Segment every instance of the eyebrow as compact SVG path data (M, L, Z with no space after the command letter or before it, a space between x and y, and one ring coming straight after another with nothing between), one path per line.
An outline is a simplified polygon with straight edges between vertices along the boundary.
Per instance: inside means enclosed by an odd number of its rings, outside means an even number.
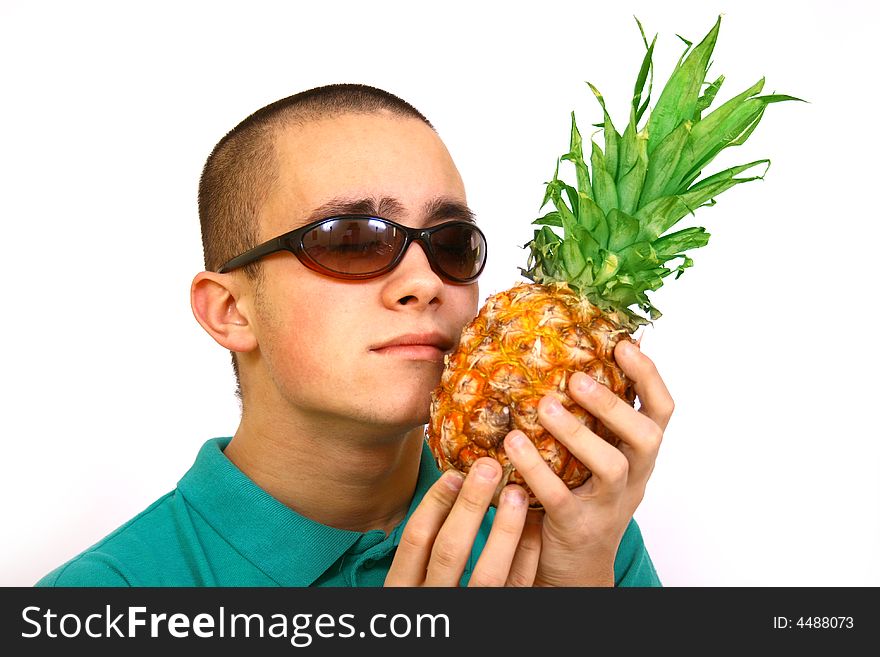
M313 210L306 219L305 224L337 215L359 214L383 217L393 220L399 220L405 212L404 205L394 197L384 197L380 198L372 197L355 199L344 197L336 197ZM425 203L422 211L427 223L434 223L447 220L474 221L475 215L464 203L445 197L438 197Z

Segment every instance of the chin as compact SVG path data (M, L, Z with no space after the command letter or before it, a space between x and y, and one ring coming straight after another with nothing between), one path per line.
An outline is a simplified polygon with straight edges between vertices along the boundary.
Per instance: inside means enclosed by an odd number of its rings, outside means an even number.
M427 409L423 412L412 414L391 414L381 417L375 418L379 423L391 426L397 429L407 431L426 425L429 420L429 413Z
M427 424L430 418L429 398L426 397L425 402L417 407L408 408L404 403L383 408L378 407L369 410L370 422L387 426L396 431L408 431Z
M405 377L390 377L380 384L373 385L370 395L359 403L360 415L369 423L389 426L407 430L427 424L430 418L431 394L440 377L419 376Z

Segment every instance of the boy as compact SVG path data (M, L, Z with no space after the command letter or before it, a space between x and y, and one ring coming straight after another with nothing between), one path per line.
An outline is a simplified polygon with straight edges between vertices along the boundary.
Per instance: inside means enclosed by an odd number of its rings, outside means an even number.
M455 472L439 473L423 438L431 393L462 327L477 313L477 279L485 261L485 239L474 222L457 168L433 127L414 107L386 92L361 85L330 85L285 98L254 113L221 140L207 160L198 191L206 269L191 282L194 317L214 340L231 351L242 404L242 420L233 438L208 440L177 488L93 547L40 580L42 586L412 586L499 585L542 586L660 585L632 515L642 498L673 403L651 360L623 341L614 355L634 382L642 405L638 412L581 373L570 377L570 394L622 438L620 448L611 447L547 397L539 408L540 422L588 466L594 475L579 490L569 491L518 430L505 437L506 452L543 505L544 511L529 511L522 487L507 485L494 509L489 507L502 473L494 459L479 459L466 478ZM448 258L437 243L465 257Z

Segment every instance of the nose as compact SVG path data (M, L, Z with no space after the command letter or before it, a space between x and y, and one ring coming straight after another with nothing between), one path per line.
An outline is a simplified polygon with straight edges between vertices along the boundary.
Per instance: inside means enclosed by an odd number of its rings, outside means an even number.
M440 303L444 287L444 282L432 269L424 246L420 240L413 240L397 267L391 272L383 290L383 300L386 306L399 308L401 306L416 308L423 308Z

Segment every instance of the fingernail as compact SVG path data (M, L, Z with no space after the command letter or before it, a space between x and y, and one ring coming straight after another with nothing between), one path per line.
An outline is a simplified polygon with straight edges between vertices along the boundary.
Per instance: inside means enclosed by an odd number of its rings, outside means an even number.
M637 348L636 345L631 342L627 339L625 339L620 342L622 352L626 354L631 354L635 352Z
M549 398L545 403L545 412L549 415L557 415L561 414L563 410L562 406L558 400L554 398Z
M443 474L444 483L453 491L458 491L462 486L464 479L463 475L457 471L453 470L448 470Z
M511 447L518 450L524 448L527 442L527 437L523 433L519 432L513 432L508 439Z
M583 373L579 373L571 378L571 384L575 391L584 393L594 389L596 382L592 377Z
M479 478L486 481L493 481L496 477L497 473L497 469L486 463L481 463L476 466L476 473Z
M510 506L519 507L525 506L526 502L526 497L523 491L515 488L503 491L503 501Z

